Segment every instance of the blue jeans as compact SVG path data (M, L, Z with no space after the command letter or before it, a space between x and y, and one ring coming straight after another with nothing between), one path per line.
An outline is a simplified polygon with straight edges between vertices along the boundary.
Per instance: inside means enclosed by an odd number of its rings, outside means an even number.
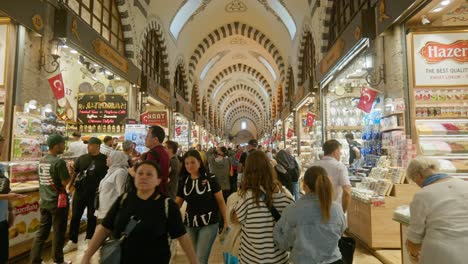
M299 182L292 182L293 190L294 191L293 195L295 199L296 203L298 201L300 197L300 193Z
M215 223L210 225L198 228L194 228L188 227L186 228L188 233L190 237L198 259L200 264L208 264L208 261L210 254L212 246L216 238L218 231L219 223Z

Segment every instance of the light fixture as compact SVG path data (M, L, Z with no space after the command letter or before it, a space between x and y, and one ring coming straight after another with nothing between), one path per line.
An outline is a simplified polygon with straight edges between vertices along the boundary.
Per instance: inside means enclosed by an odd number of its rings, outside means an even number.
M441 2L440 5L443 6L448 6L446 5L450 4L450 0L445 0Z
M71 48L70 53L74 54L78 54L78 52L76 50L72 49Z
M39 70L43 70L48 73L52 73L59 69L60 65L59 61L60 57L58 54L59 52L59 41L55 39L54 39L49 42L52 44L52 49L50 54L46 55L45 55L43 47L43 43L41 39L39 54L40 54L39 61ZM46 66L48 64L46 61L47 56L51 56L52 60L49 64L50 64L50 70L47 69Z
M366 82L371 86L375 86L379 85L382 81L385 82L385 69L384 64L380 65L377 69L374 65L374 54L370 51L365 57L365 66L364 66L367 73L365 77Z
M432 13L436 13L441 11L444 9L442 7L438 7L436 8L431 11Z
M46 104L44 107L44 112L48 113L52 112L52 105L50 104Z
M432 22L424 15L421 17L421 21L422 25L428 25Z

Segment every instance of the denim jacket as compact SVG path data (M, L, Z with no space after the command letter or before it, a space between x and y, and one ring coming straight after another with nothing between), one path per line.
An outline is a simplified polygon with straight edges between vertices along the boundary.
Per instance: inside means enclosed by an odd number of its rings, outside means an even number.
M313 194L309 194L304 196L294 204L286 208L274 229L274 238L277 247L284 250L291 250L291 254L290 259L292 263L297 264L305 263L310 264L325 264L332 263L342 258L341 254L338 247L338 242L346 228L346 223L343 211L341 207L338 203L333 202L331 209L331 216L328 222L322 224L322 216L319 201L317 196Z

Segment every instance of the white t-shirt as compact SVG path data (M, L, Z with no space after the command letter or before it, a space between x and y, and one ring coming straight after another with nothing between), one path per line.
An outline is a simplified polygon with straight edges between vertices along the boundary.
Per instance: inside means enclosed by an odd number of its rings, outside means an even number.
M342 205L342 195L344 186L351 186L348 174L348 171L345 165L334 158L329 156L325 156L320 160L313 163L313 166L321 166L327 171L329 179L330 179L333 185L335 197L334 201Z
M76 156L80 156L86 154L87 154L87 146L83 141L79 140L80 141L75 141L70 143L69 146L69 152L74 153L71 155Z

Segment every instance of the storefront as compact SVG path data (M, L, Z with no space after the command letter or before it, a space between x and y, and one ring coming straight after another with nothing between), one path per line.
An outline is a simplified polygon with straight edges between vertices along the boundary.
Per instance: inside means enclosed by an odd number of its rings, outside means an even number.
M319 154L321 153L322 135L322 129L320 117L319 94L315 92L312 92L312 85L308 79L303 86L299 86L294 99L294 109L296 117L298 155L302 168L308 168L315 160L319 160Z
M177 94L176 97L176 110L173 116L174 124L174 135L173 140L177 142L184 152L188 150L191 145L192 129L191 122L194 121L194 113L192 112L192 108L190 104L185 101L181 96Z

